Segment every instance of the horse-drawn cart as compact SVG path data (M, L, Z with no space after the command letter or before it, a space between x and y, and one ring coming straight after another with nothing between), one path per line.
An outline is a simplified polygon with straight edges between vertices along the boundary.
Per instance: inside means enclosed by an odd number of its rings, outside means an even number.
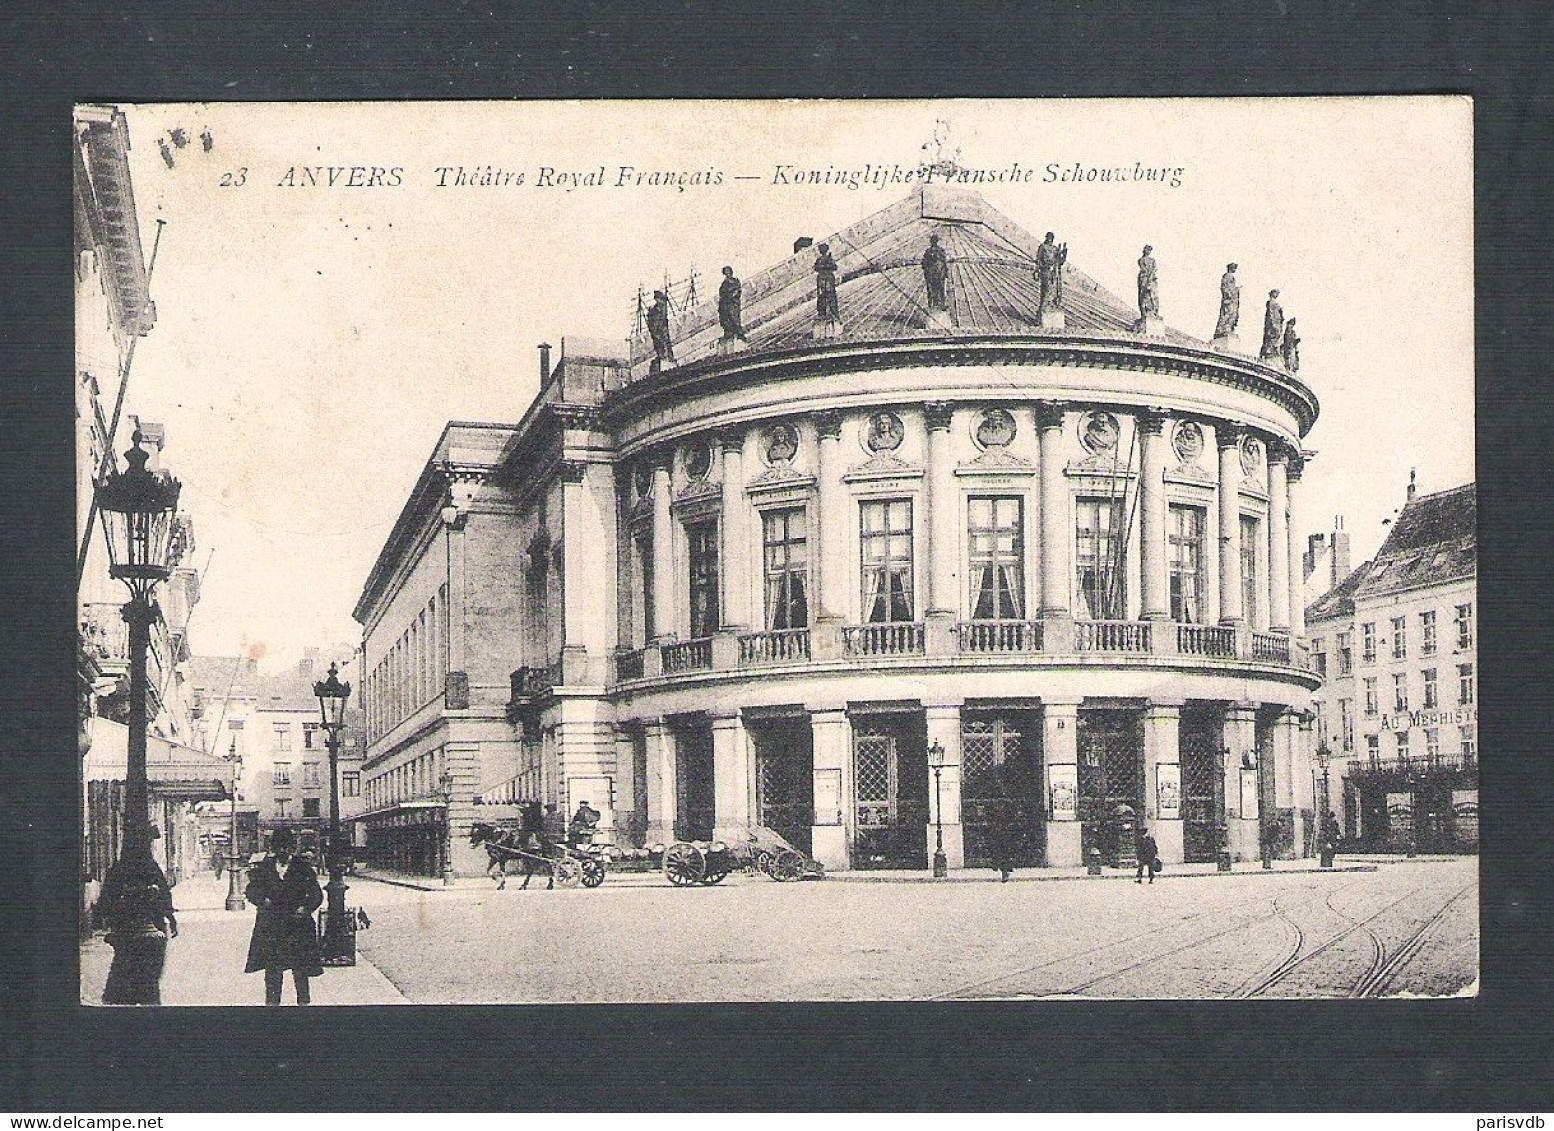
M547 886L595 888L604 882L606 870L602 854L589 848L577 848L556 844L548 853L536 836L522 827L505 827L497 822L478 821L472 826L470 840L472 846L485 848L489 861L487 872L498 880L498 890L504 889L510 865L524 875L523 888L536 873L548 876Z
M714 885L736 871L758 873L780 882L823 877L825 871L819 863L807 857L773 829L756 826L745 830L742 838L730 841L696 842L675 842L664 849L662 867L665 875L673 886Z

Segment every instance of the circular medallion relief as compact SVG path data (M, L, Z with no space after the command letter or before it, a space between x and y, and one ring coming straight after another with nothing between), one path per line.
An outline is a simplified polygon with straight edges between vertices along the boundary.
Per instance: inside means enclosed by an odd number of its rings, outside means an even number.
M1120 432L1120 427L1116 417L1108 412L1092 412L1082 415L1079 426L1081 443L1086 450L1093 454L1109 453L1116 448Z
M1173 437L1173 447L1181 463L1188 464L1196 462L1204 447L1204 436L1201 426L1191 420L1178 422Z
M797 431L792 425L783 423L770 426L765 433L764 452L767 463L773 466L780 466L790 464L797 454L799 437Z
M974 439L983 448L1001 449L1009 446L1015 438L1017 429L1015 419L1009 411L1001 408L988 409L979 416L974 432Z
M1263 454L1263 446L1261 441L1254 436L1245 436L1241 445L1240 462L1244 474L1250 476L1254 475L1261 469Z
M865 447L872 453L893 452L904 442L904 428L901 419L890 411L874 413L869 419L864 438Z
M694 482L704 482L710 473L712 464L712 454L710 445L704 440L695 440L686 447L683 458L685 470L689 479Z

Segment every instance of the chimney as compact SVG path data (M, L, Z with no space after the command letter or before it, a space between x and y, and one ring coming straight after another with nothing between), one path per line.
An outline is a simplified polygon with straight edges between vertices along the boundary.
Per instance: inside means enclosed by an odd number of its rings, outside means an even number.
M793 252L796 254L814 245L814 239L806 236L797 238L793 245Z
M1348 533L1343 528L1343 516L1335 516L1335 525L1331 541L1332 584L1336 585L1345 579L1351 571L1350 541Z
M303 657L299 663L298 670L301 675L307 676L313 674L319 654L319 649L315 647L305 647Z
M1407 501L1412 503L1416 494L1416 481L1417 469L1411 469L1409 482L1407 490Z
M547 342L539 344L538 348L539 352L540 381L542 388L549 379L551 372L550 356L552 346Z
M1317 567L1317 562L1326 547L1326 536L1320 532L1308 536L1308 548L1303 557L1303 580L1310 577Z

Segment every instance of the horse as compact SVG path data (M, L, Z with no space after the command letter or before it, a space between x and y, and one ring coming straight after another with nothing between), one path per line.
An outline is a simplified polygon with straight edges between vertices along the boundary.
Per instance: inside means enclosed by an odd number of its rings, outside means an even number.
M475 821L471 827L470 842L472 847L485 847L489 859L487 875L498 880L497 890L504 890L510 864L515 871L521 867L524 877L520 889L526 888L535 871L545 870L548 875L547 891L554 888L554 869L546 866L539 860L539 846L535 844L535 837L526 826L517 830L507 830L487 821Z

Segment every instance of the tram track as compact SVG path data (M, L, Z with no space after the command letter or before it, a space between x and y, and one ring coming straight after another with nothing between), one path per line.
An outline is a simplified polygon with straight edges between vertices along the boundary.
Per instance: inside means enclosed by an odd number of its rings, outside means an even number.
M1458 890L1421 924L1389 956L1382 941L1371 932L1379 957L1350 991L1350 998L1373 998L1382 996L1402 970L1423 947L1433 929L1441 923L1450 909L1475 887L1476 883L1469 883Z

